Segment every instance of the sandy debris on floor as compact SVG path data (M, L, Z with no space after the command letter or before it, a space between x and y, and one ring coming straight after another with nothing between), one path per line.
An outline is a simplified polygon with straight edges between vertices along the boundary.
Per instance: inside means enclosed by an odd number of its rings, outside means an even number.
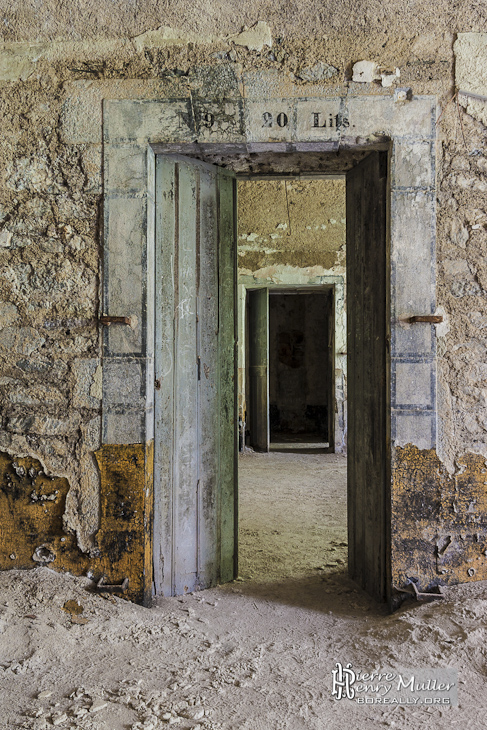
M93 593L90 579L55 573L46 567L0 573L0 729L48 730L54 727L68 730L161 730L172 725L181 730L367 730L379 727L406 728L485 728L486 691L487 583L478 583L447 589L445 601L428 604L407 603L391 617L348 579L341 555L344 532L344 459L337 455L312 455L307 466L300 454L245 455L241 460L241 511L243 579L224 586L178 598L159 599L152 610ZM331 695L331 673L337 661L361 669L455 667L459 673L459 708L360 706L348 700L335 701ZM299 523L292 547L279 562L279 540L287 542L293 522ZM276 505L294 512L285 524ZM329 529L323 532L321 518L331 513Z

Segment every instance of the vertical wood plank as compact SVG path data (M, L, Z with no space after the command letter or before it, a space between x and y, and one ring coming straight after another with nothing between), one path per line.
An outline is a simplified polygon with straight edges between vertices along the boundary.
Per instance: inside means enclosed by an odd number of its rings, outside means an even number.
M349 565L350 575L379 600L385 600L387 562L386 557L387 485L388 435L387 414L387 366L386 339L388 330L386 305L388 280L387 265L386 194L385 153L373 152L347 174L347 317L349 366L348 371L348 497Z
M154 578L156 594L170 595L172 587L172 547L173 463L173 390L174 368L174 270L176 185L176 166L173 160L159 156L156 159L156 265L155 288L155 377L160 381L160 389L155 391L154 516Z
M265 452L269 451L270 432L269 421L269 365L268 361L269 343L269 314L268 289L261 289L248 292L249 300L249 338L250 342L249 355L250 403L249 413L251 445L254 449Z
M328 387L327 392L328 412L327 416L328 426L328 434L329 452L335 452L335 432L336 396L335 392L336 388L335 359L335 286L327 293L327 317L326 328L328 347Z
M165 595L176 595L231 579L236 576L237 491L236 300L236 251L235 180L233 175L201 162L181 157L158 158L156 174L157 204L156 378L162 383L156 398L156 549L154 560L157 567L156 591Z
M358 550L358 544L355 521L356 513L359 507L360 491L358 487L355 467L357 458L357 414L358 410L356 381L357 377L357 349L356 342L357 312L356 295L358 288L356 281L356 244L359 215L357 208L357 189L360 183L357 176L352 170L347 174L346 191L346 275L347 279L346 302L347 326L347 476L347 519L348 541L348 568L350 577L358 581L361 573L356 559Z
M219 505L220 551L221 558L220 573L221 582L232 580L237 575L237 531L238 527L237 478L237 450L238 446L237 419L237 331L236 314L237 310L236 277L236 180L232 174L219 169L218 182L219 279L219 387L220 399L219 416L220 420L219 437L219 471L220 493Z
M198 175L195 166L179 160L179 187L178 224L179 238L176 251L177 269L175 273L176 288L175 307L175 367L174 390L174 449L173 470L174 512L173 532L174 538L173 594L180 595L193 589L197 570L198 488L197 390L196 313L197 266L196 253L197 227L197 197Z
M198 552L198 586L202 588L215 584L219 576L218 515L219 437L219 413L218 318L219 314L218 271L217 176L217 170L205 165L200 167L200 190L198 292L198 354L200 361L198 386L199 390L198 399L199 484L198 503L199 537Z

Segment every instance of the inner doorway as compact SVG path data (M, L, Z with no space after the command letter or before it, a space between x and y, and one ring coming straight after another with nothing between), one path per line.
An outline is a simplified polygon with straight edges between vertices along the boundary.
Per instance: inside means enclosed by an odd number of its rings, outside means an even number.
M259 451L305 451L319 452L334 451L335 397L335 341L334 286L324 286L248 290L245 311L246 321L246 378L247 406L245 443Z
M232 169L247 174L260 167L259 174L285 171L290 176L308 173L321 175L333 168L347 174L347 285L349 291L347 313L349 338L348 365L350 374L348 484L349 563L351 576L381 601L390 589L387 483L389 408L387 339L389 323L387 233L388 149L361 148L339 155L314 155L310 144L305 154L292 149L261 149L261 162L244 146L239 152L227 144L224 151L190 146L193 157L169 155L169 144L156 158L156 233L157 249L156 280L160 284L156 304L159 320L156 324L156 372L165 372L156 401L155 548L154 560L156 592L168 595L204 588L237 576L237 486L235 465L237 452L236 345L236 200Z

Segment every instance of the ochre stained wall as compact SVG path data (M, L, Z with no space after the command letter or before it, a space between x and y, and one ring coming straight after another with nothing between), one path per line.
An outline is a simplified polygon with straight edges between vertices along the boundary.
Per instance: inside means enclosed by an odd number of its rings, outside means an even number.
M277 271L281 271L284 266L300 269L317 266L319 270L330 270L344 265L345 250L345 179L318 179L316 180L240 181L238 185L238 263L240 276L252 273L258 280L260 270L268 270L275 266Z
M427 590L436 585L451 584L487 579L487 496L486 484L487 466L483 456L467 453L457 460L457 472L451 476L433 450L420 450L412 445L396 449L392 489L392 550L393 584L404 588L409 578L419 578L421 590Z
M150 604L152 593L152 541L151 536L153 451L150 443L146 449L143 445L117 446L104 446L95 453L100 471L100 527L95 536L95 545L89 556L77 547L75 535L66 528L64 516L69 485L66 478L47 476L39 461L28 457L15 459L4 453L0 453L0 569L17 568L25 569L40 565L77 574L91 573L97 582L104 574L108 584L121 584L125 578L129 577L129 586L125 596L140 603Z

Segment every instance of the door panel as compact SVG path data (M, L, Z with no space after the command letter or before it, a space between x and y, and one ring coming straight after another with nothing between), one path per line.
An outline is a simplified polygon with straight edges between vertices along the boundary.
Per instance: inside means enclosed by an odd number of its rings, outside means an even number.
M388 472L390 461L390 449L388 407L388 362L387 341L389 329L389 315L386 210L387 176L387 152L373 152L347 174L346 212L347 222L347 320L348 344L348 501L349 573L365 590L379 600L384 602L388 590L389 552L386 529L388 510Z
M233 175L210 165L184 157L158 156L156 164L156 377L161 383L156 392L155 433L155 534L154 569L156 594L178 595L234 578L236 566L235 504L236 500L236 447L235 334L235 217L234 213L235 183Z
M220 529L221 563L221 582L229 581L238 575L237 553L238 519L237 478L238 431L237 377L237 265L236 260L237 250L236 179L228 175L220 174L218 181L218 219L220 235L219 240L219 311L220 353L219 357L220 399L220 436L219 455L221 489L218 522Z
M249 304L249 376L250 394L249 415L250 445L256 450L265 452L269 451L270 433L269 406L269 293L267 288L255 290L248 290Z
M329 380L328 391L328 434L329 452L335 452L335 433L336 401L335 346L335 287L333 287L328 295L328 300L329 304L328 311L328 320L327 324L328 332L328 356L329 360L328 367Z

